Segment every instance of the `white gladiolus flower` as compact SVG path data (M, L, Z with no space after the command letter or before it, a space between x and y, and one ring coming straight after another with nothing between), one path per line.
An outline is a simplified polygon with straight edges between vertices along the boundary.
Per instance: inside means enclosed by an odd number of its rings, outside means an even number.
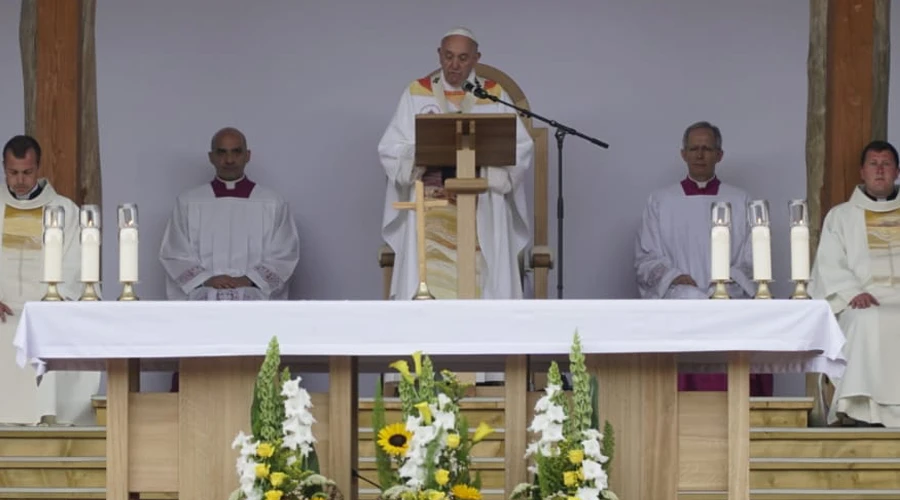
M594 480L606 475L600 463L590 460L584 460L582 463L584 478L587 480Z
M601 447L599 442L595 440L583 440L581 443L584 449L585 456L597 460L601 460L605 458L602 453Z
M580 500L598 500L600 493L600 488L591 488L583 487L578 489L575 496Z

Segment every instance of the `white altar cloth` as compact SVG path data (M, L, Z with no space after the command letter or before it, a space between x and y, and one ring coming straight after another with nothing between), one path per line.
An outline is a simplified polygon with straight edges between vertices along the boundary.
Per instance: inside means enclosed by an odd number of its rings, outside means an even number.
M821 372L837 378L844 372L843 335L826 302L809 300L562 300L451 300L447 301L320 301L196 302L154 301L126 302L38 302L26 303L14 342L20 367L31 361L40 371L70 369L102 369L103 360L117 358L158 358L263 356L268 340L276 334L283 356L405 356L418 349L430 355L482 356L512 354L567 355L575 330L580 333L585 354L690 352L678 361L723 362L727 359L703 354L733 351L751 351L751 371L768 373Z

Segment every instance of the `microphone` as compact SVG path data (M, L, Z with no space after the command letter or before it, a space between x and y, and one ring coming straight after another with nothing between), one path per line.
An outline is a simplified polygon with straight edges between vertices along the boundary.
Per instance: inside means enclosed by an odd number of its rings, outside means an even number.
M477 97L482 98L487 98L488 95L486 91L478 85L476 85L466 80L463 85L463 90L471 93Z

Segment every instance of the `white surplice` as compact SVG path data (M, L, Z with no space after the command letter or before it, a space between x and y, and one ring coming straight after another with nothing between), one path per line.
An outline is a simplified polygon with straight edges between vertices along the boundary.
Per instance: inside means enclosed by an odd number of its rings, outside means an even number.
M237 181L227 182L216 179L212 182L184 192L177 199L173 214L165 230L160 251L160 260L167 274L167 295L170 300L287 300L290 280L299 260L299 235L288 204L275 192L255 184L245 177ZM247 276L256 286L219 290L202 286L206 280L216 275Z
M35 424L44 416L55 416L59 423L90 425L94 421L91 397L98 393L101 373L89 371L52 371L44 374L39 384L33 367L19 368L12 343L26 302L41 300L48 288L43 281L42 223L43 211L52 205L64 208L63 281L59 286L59 292L67 300L78 300L82 290L80 279L80 248L79 207L69 199L58 194L47 180L42 178L39 182L39 193L31 199L18 199L12 195L6 185L0 185L0 202L4 212L0 216L0 233L2 240L0 247L0 298L13 312L0 327L0 424Z
M828 300L846 337L844 352L848 365L843 378L834 381L835 391L828 417L828 423L835 423L842 415L859 421L900 428L900 365L895 361L900 354L900 199L877 201L869 198L858 185L848 202L835 206L826 214L808 288L812 298ZM855 296L866 292L875 297L881 305L854 310L848 305Z
M418 285L415 211L397 211L392 203L414 201L413 183L422 176L424 169L415 167L415 118L417 114L466 112L471 113L510 113L511 109L487 99L478 99L467 93L459 108L444 97L444 90L457 90L448 85L440 74L414 81L403 93L395 113L378 146L379 155L387 177L382 233L383 238L396 254L390 296L394 300L412 299ZM477 238L481 248L481 297L487 299L519 299L523 296L518 257L530 240L530 228L523 180L532 167L534 143L521 119L517 119L516 165L505 167L482 167L479 175L487 178L489 189L478 196L476 219ZM506 102L511 102L509 96L497 83L478 77L480 85ZM473 72L468 81L474 82L476 78Z
M711 206L713 202L730 202L732 210L732 225L730 235L731 262L730 275L734 283L728 286L730 295L735 298L753 296L751 243L745 209L751 198L745 191L714 179L708 182L718 182L717 194L686 194L686 182L705 190L706 185L686 179L680 183L669 186L651 194L643 213L641 226L635 242L635 269L640 297L648 299L707 299L714 289L711 279ZM680 275L690 275L698 287L686 285L670 286L672 281Z

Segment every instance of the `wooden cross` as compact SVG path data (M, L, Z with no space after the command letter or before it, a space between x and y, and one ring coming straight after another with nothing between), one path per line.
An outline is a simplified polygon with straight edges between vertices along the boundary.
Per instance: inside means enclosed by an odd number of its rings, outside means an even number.
M427 209L442 206L446 206L449 204L448 200L440 200L440 199L425 201L424 184L420 179L415 182L415 200L412 202L397 202L393 203L393 208L400 210L415 210L416 216L417 250L418 269L420 288L422 283L425 283L427 274L426 265L425 238L425 218Z

